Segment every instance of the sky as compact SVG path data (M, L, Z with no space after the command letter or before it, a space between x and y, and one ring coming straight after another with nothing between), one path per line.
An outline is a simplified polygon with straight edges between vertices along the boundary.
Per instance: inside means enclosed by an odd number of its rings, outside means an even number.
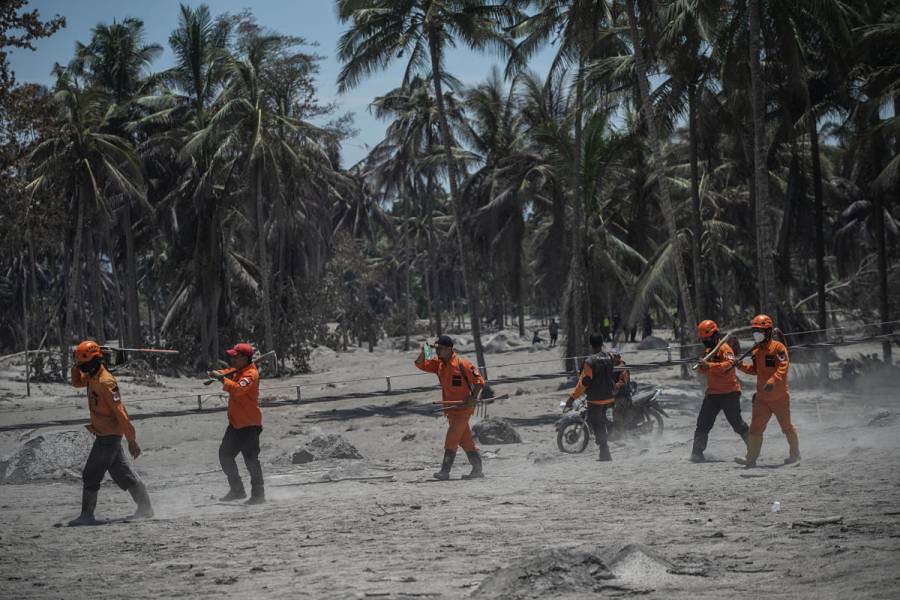
M262 26L288 35L299 36L319 45L313 50L326 58L321 62L317 85L323 103L334 102L338 104L337 114L354 113L357 136L344 144L344 166L350 166L362 159L369 148L382 139L387 123L376 119L369 113L369 105L373 99L396 87L402 79L402 61L398 61L387 70L374 74L348 93L341 95L337 93L336 82L341 66L336 57L336 43L344 28L337 20L334 0L206 0L212 14L237 13L250 7ZM101 22L107 23L133 16L144 21L148 41L163 45L165 51L153 66L153 70L160 71L172 66L173 56L167 42L169 35L176 28L181 1L195 7L204 2L181 0L30 0L28 9L38 9L45 20L57 14L67 19L67 26L51 37L35 42L36 51L16 50L11 52L11 63L19 82L52 83L50 71L55 62L65 64L72 58L76 41L88 42L92 28ZM502 58L458 48L449 53L445 61L449 71L467 85L474 85L486 79L493 64L503 65ZM531 67L538 72L546 72L550 61L549 51L537 56Z

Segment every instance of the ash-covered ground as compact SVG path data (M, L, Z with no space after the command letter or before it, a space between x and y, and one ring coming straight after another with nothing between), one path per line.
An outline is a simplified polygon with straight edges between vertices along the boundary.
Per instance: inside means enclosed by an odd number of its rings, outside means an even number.
M261 506L226 505L216 501L228 488L218 466L217 450L227 419L221 410L196 411L196 394L214 391L186 378L161 378L162 387L149 387L122 373L119 384L145 453L135 463L149 488L157 515L155 520L84 528L57 527L80 512L79 474L91 440L76 420L88 420L83 391L57 384L38 384L26 399L21 365L3 365L0 381L0 473L0 587L2 598L503 598L649 597L654 598L897 598L900 579L900 406L891 383L870 386L865 375L851 391L793 388L792 409L804 459L798 466L778 467L788 448L773 418L766 433L761 468L748 471L731 462L744 449L721 415L710 437L708 464L687 461L703 383L680 379L676 367L632 373L642 387L661 386L669 417L663 435L625 439L612 444L613 463L598 463L593 445L577 456L558 452L554 429L564 378L504 384L504 378L558 371L557 350L533 350L513 337L492 347L488 365L526 363L489 370L495 392L511 396L489 406L489 416L508 419L522 438L520 444L484 445L486 480L460 481L469 466L461 452L449 483L431 479L441 459L445 422L430 404L440 398L437 390L363 398L351 395L386 389L384 375L411 374L416 351L315 351L313 375L262 382L262 395L277 402L265 408L262 453L269 502ZM292 465L295 450L325 447L313 439L341 435L363 458L322 458ZM101 493L97 516L124 517L134 509L129 496L107 479ZM391 377L393 390L435 383L432 376ZM629 362L661 361L663 353L625 354ZM293 405L298 384L304 400L333 395L333 401ZM837 350L842 357L878 349L856 346ZM749 421L750 380L745 377L745 419ZM208 398L207 409L222 409L222 400Z

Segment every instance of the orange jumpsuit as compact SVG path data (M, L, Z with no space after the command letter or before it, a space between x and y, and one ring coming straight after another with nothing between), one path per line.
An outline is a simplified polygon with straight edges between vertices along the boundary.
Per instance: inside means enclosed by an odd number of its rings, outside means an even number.
M259 390L260 380L258 370L255 364L251 364L237 372L223 371L216 371L220 373L229 373L223 380L223 390L229 393L227 413L229 424L236 429L248 427L262 427L262 414L259 405Z
M73 386L79 388L86 387L91 424L85 427L96 436L124 436L130 442L135 441L135 430L123 405L116 379L102 364L93 377L83 373L75 366L71 371L71 382Z
M735 358L733 350L727 343L722 343L715 355L699 367L700 372L707 377L707 395L728 394L741 391L741 385L732 364Z
M461 446L467 452L478 452L469 425L469 421L475 410L473 406L461 406L457 404L463 402L471 395L474 386L484 386L484 380L477 367L467 360L454 353L446 363L436 356L415 366L423 371L437 374L442 390L442 402L445 408L444 412L448 419L448 429L445 439L445 449L454 452Z
M760 344L753 352L751 365L740 364L739 368L745 373L757 376L757 388L752 410L752 417L749 432L762 437L770 418L774 414L784 434L796 433L796 429L791 422L788 383L788 373L790 364L788 350L783 344L773 339ZM771 385L771 389L766 392L765 385Z

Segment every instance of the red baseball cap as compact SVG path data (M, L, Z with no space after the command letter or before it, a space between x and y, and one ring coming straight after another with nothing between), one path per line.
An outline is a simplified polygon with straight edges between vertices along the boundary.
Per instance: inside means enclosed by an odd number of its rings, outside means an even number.
M254 351L251 345L247 343L237 343L233 348L226 350L226 355L233 357L237 356L238 354L242 354L249 358L253 358Z

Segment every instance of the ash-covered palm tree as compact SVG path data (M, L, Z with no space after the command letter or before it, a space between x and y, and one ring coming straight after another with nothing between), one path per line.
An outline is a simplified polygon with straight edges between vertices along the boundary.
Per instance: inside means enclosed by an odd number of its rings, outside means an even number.
M498 33L500 28L513 24L519 13L506 2L479 0L336 0L340 22L351 24L338 42L338 54L344 65L338 80L339 90L345 91L357 85L362 78L385 68L398 57L406 61L403 83L409 82L414 75L430 72L439 119L450 193L456 223L460 259L471 315L472 329L478 364L485 364L480 332L481 313L478 282L473 273L463 227L464 216L459 191L461 175L457 161L453 154L455 144L445 104L444 91L445 53L460 40L471 48L479 50L490 48L503 50L508 46L504 37Z
M136 201L146 202L141 165L128 140L107 132L110 102L106 93L99 89L83 90L61 71L54 102L58 105L58 122L53 135L45 139L34 149L29 159L31 172L34 176L28 187L33 195L65 199L68 214L73 216L66 234L66 246L71 248L66 306L65 330L71 343L78 333L83 338L85 323L75 323L75 311L81 299L82 265L86 264L91 277L91 305L94 322L92 334L101 342L105 335L102 289L102 263L93 236L95 220L105 218L109 211L109 198L117 193ZM68 348L62 347L62 362L64 370L68 360Z

